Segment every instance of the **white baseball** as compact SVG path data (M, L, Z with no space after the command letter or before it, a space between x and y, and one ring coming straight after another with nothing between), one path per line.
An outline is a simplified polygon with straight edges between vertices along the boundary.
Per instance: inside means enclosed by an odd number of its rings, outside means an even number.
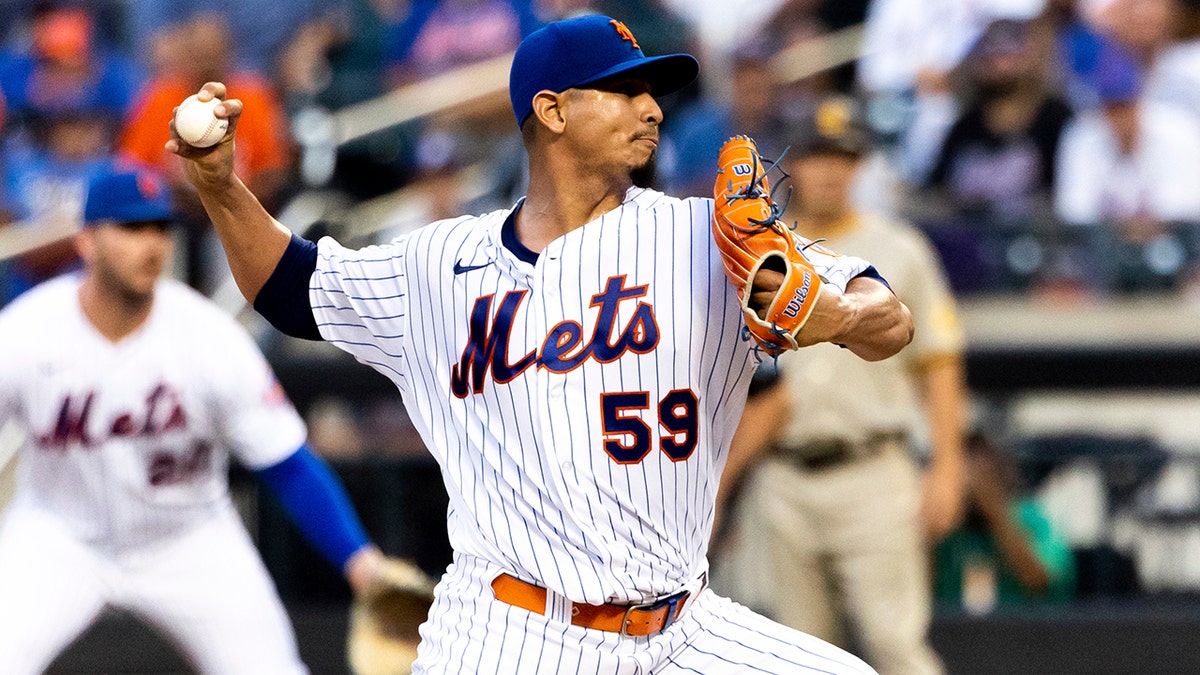
M174 120L176 132L183 141L195 147L203 148L213 146L223 138L228 127L228 120L216 117L213 111L221 99L213 98L206 102L200 101L196 95L191 95L182 102L176 111Z

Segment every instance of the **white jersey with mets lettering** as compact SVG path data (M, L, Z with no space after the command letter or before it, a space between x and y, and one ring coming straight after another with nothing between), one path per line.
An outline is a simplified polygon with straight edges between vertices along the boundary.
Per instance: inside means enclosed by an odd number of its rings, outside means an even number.
M439 460L450 496L449 533L456 552L484 559L520 578L534 581L578 603L634 602L675 592L706 572L706 553L718 480L756 362L753 343L743 338L744 318L711 236L712 200L676 199L648 189L630 188L621 206L554 241L537 255L517 242L512 210L436 223L384 245L354 251L323 238L309 296L322 336L394 380L427 446ZM814 248L807 252L834 293L869 267L865 261Z
M24 432L15 497L0 519L0 671L17 675L40 673L108 607L131 612L163 633L200 672L305 672L286 612L229 496L227 467L230 453L253 470L278 464L303 443L306 429L251 339L229 316L177 281L159 279L145 324L114 344L94 326L80 305L81 276L54 279L26 292L0 314L0 423L13 418Z
M20 356L0 363L0 419L13 415L27 434L18 475L17 503L54 514L81 542L96 542L115 550L144 546L174 535L220 512L227 502L227 468L230 451L251 468L273 465L287 457L305 441L305 426L284 395L250 337L217 308L175 280L159 280L152 312L142 328L116 344L103 337L84 315L78 300L80 277L65 276L31 290L0 313L0 353Z

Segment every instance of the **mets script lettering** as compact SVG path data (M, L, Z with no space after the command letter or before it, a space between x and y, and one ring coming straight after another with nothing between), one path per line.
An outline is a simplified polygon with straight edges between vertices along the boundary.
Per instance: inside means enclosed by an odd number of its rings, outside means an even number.
M160 383L151 389L140 408L116 413L107 425L107 433L98 433L90 427L97 393L92 390L81 396L67 394L62 400L57 418L52 428L35 438L42 450L64 452L72 446L93 451L111 438L136 438L145 439L154 445L169 432L186 430L188 422L180 394L167 385ZM200 439L191 441L190 446L178 446L178 442L162 443L158 449L147 450L145 456L146 479L150 486L159 487L187 483L208 475L212 466L213 446L207 441ZM187 447L182 454L167 447Z
M89 430L92 411L96 394L93 390L79 397L68 394L63 398L55 424L51 429L36 438L40 447L49 450L63 450L74 445L90 448L99 445L109 438L139 436L156 436L171 430L186 428L187 420L179 394L165 384L159 384L150 391L141 410L118 413L108 426L108 432L102 437L94 437Z
M496 383L507 383L535 364L554 373L567 373L590 359L603 363L615 361L626 353L644 354L654 349L659 342L659 330L652 305L639 301L630 320L617 333L616 324L619 304L647 295L647 285L625 287L626 276L609 277L602 292L592 296L590 306L599 309L590 337L584 342L585 329L581 323L568 320L559 323L549 331L539 350L530 352L511 362L508 352L514 317L528 291L511 291L505 294L493 316L493 294L476 299L471 313L468 343L463 351L460 362L452 367L451 388L455 396L462 398L482 392L489 374Z

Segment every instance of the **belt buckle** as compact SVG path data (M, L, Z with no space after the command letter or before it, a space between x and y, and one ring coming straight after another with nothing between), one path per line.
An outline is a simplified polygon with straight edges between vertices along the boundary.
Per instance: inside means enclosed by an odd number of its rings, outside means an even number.
M629 637L635 637L628 632L631 622L631 615L633 611L654 611L664 606L668 608L667 616L662 626L652 633L647 633L647 636L666 630L674 621L677 614L679 603L688 596L688 591L685 590L666 597L648 602L628 605L623 616L619 635Z

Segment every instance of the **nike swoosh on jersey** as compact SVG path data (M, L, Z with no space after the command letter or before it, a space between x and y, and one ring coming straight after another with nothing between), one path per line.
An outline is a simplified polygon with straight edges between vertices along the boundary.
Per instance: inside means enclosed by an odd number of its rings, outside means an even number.
M462 261L458 259L453 266L453 273L457 275L486 267L492 264L494 261L490 260L484 263L475 265L464 265Z

